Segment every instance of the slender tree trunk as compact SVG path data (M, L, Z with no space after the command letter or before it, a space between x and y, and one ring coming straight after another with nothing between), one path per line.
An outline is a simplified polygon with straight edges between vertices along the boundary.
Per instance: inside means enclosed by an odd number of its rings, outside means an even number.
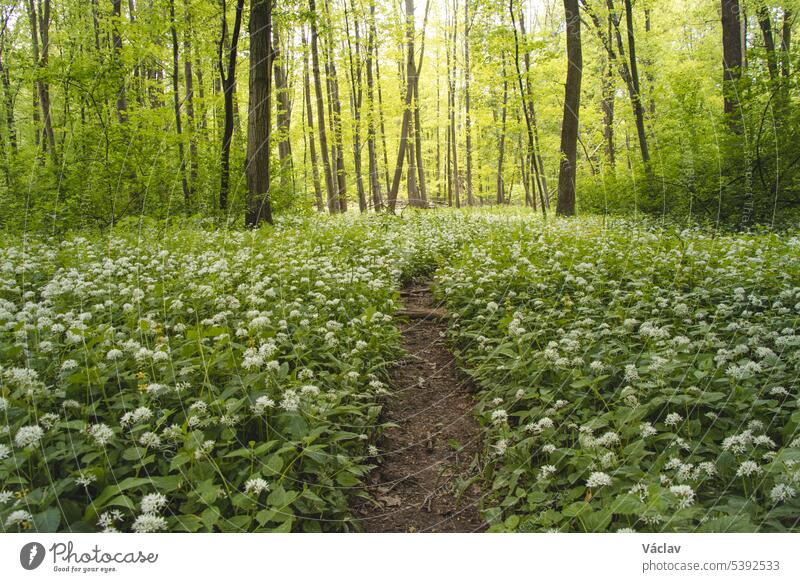
M366 212L368 207L363 180L362 169L361 142L361 116L363 95L360 30L357 18L353 15L353 27L355 43L355 51L351 41L349 15L346 0L344 5L347 43L347 50L350 72L350 102L353 121L353 144L354 166L360 213Z
M507 112L508 94L508 80L506 74L506 68L505 51L501 56L502 60L501 69L503 80L503 96L501 108L501 124L498 148L498 163L496 185L496 196L497 204L503 204L505 200L505 189L503 175L503 166L504 162Z
M469 0L464 0L464 74L465 96L465 116L466 166L466 183L465 185L468 205L473 207L474 203L472 181L472 144L471 125L470 82L471 73L470 64L470 58L469 35L470 30L469 13Z
M263 222L272 223L270 192L270 144L271 122L271 87L272 71L271 54L272 0L251 0L249 25L250 43L250 58L248 132L246 173L248 192L245 225L255 229Z
M456 208L460 208L461 204L457 148L456 117L455 107L456 101L456 88L457 66L456 58L457 50L457 0L453 0L453 23L451 39L452 43L452 52L451 56L452 70L452 76L450 79L450 103L449 107L450 127L450 134L452 173L451 178L454 200Z
M169 5L170 29L172 41L172 83L176 133L177 134L179 157L179 170L181 174L181 182L184 199L184 203L187 209L191 207L191 200L186 173L185 155L183 139L180 107L179 84L179 47L175 19L174 0L170 0Z
M337 187L338 207L338 212L347 212L346 174L343 155L343 145L341 103L339 93L338 75L333 55L334 45L333 28L329 25L326 46L326 68L328 75L330 102L332 107L331 124L333 135L333 158L335 158L335 168L334 179ZM323 0L324 11L327 21L331 20L328 0Z
M740 32L740 9L738 0L721 0L722 39L723 49L723 84L724 112L730 128L737 133L741 131L741 125L734 114L735 106L738 101L737 94L737 84L740 77L743 64L743 53Z
M183 45L184 51L184 78L186 97L187 132L189 143L189 199L194 199L194 189L197 182L198 172L198 154L195 117L193 75L192 48L192 25L189 0L184 0L184 6L185 14L184 19L185 25Z
M407 59L406 70L406 88L404 100L404 106L397 160L394 176L389 194L389 211L394 213L402 175L403 165L406 153L409 129L411 124L413 91L416 75L414 39L415 35L414 28L414 0L405 0L406 20L405 30ZM409 175L409 184L413 181L411 169Z
M634 110L636 124L645 170L649 171L650 165L650 157L644 121L644 112L642 100L635 44L635 39L631 0L624 0L630 64L630 74L633 88Z
M309 8L311 15L311 45L313 73L316 94L317 116L317 122L325 180L327 196L327 205L330 213L338 212L338 196L334 184L326 134L325 111L323 100L323 92L321 79L318 44L317 15L315 0L309 0Z
M237 0L234 24L229 43L228 38L225 4L225 0L221 0L222 8L222 18L221 37L218 49L218 63L219 73L224 99L224 121L221 154L221 181L219 201L220 209L225 211L228 207L230 164L230 152L234 129L234 101L235 81L238 43L240 32L244 0ZM223 47L227 53L227 69L223 64Z
M613 64L610 58L606 56L603 60L604 62L602 75L601 102L601 108L603 112L603 132L605 144L605 149L606 159L613 175L615 164L614 127L615 101L615 90L613 72ZM607 42L611 43L612 30L610 15L607 19Z
M534 187L529 189L532 199L535 195L536 186L538 186L542 212L545 217L547 211L546 188L541 180L540 166L537 161L535 127L535 121L532 98L528 84L524 80L529 76L529 67L523 78L520 60L520 46L513 0L509 1L509 6L514 34L515 56L515 63L522 107L525 117L528 141L526 158L530 166L529 178L535 179ZM520 19L523 37L524 35L524 17ZM529 57L526 53L526 63Z
M790 61L791 33L793 14L790 9L785 8L783 12L781 43L780 49L781 51L781 73L784 78L788 78L790 74Z
M311 89L309 75L309 64L308 51L304 49L304 92L310 155L312 168L312 177L317 208L320 213L325 209L322 193L319 172L317 152L316 150L314 126L311 95ZM304 35L304 47L307 43L306 39Z
M568 68L566 81L560 150L561 154L559 174L557 213L561 215L571 216L575 214L577 146L579 119L580 97L582 74L582 56L580 32L580 17L578 0L564 0L566 23Z
M120 62L122 46L122 37L119 29L121 18L121 0L112 0L112 18L113 18L111 30L112 42L112 59L117 70L121 72L120 85L118 89L116 107L117 115L120 123L126 123L128 119L128 109L125 79L122 65Z
M775 43L772 28L772 18L768 8L763 4L759 4L757 11L758 22L761 29L764 41L768 68L769 75L770 79L774 81L779 75Z
M420 43L420 57L419 62L416 66L416 72L414 82L413 107L414 137L414 148L417 176L417 188L419 195L419 201L421 206L427 206L427 192L424 165L424 156L422 144L422 132L420 110L419 85L420 74L424 58L425 46L425 40L430 4L430 0L427 0Z
M50 101L49 84L42 79L42 72L48 68L49 54L50 0L44 0L44 5L39 1L39 12L38 17L34 0L28 0L28 10L31 27L32 50L35 67L37 71L36 90L42 117L42 130L54 167L58 167L59 163L50 109ZM121 0L113 0L118 3Z
M373 57L375 50L376 33L375 28L375 0L370 0L369 7L369 27L367 45L366 66L368 110L368 135L367 139L370 185L373 208L376 212L380 212L383 206L380 181L378 176L379 172L376 147L376 137L375 120L376 114L373 72Z
M384 178L387 194L390 190L391 184L390 179L388 161L388 150L386 138L385 122L383 108L382 88L380 70L380 64L377 38L376 36L374 61L375 67L375 82L377 87L378 105L378 114L380 129L382 155L383 159Z
M6 40L5 33L6 27L4 24L2 33L0 33L0 83L2 83L3 99L5 114L6 127L9 138L9 142L12 153L16 154L18 150L17 136L14 117L14 103L11 86L9 71L4 65L3 60L4 53L6 46ZM5 24L7 25L8 15L7 15Z
M281 41L280 32L277 26L273 26L272 34L273 40L273 47L275 94L277 107L276 112L276 128L278 135L278 153L280 165L280 179L284 190L294 192L293 163L290 136L291 104L288 83L288 72L286 58L281 49Z

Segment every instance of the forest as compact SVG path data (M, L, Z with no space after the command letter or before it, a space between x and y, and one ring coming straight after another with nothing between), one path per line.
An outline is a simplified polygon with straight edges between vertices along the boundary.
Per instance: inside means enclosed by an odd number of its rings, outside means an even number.
M0 530L5 533L305 532L746 533L800 531L800 151L795 0L0 0Z
M303 1L185 0L3 0L0 18L0 79L2 86L0 217L4 226L63 232L72 228L105 228L130 218L188 216L234 225L271 222L273 213L393 211L400 207L526 206L539 213L646 213L745 227L786 221L798 204L796 76L792 66L794 1L750 0L733 1L583 0L563 4L554 0L444 0L440 1L316 0Z

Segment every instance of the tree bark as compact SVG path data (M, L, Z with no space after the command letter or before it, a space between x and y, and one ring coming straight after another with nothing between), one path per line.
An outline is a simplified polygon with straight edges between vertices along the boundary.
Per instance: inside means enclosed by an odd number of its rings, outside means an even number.
M272 223L270 192L270 144L271 122L271 87L272 71L271 54L272 0L251 0L249 25L250 43L250 58L248 132L246 173L248 192L245 223L247 227L256 228L263 222Z
M377 157L375 120L376 114L373 69L373 57L375 49L376 36L375 23L375 1L371 0L369 6L369 26L367 44L366 67L368 110L368 135L367 139L370 185L373 208L376 212L380 212L383 206L380 181L378 175L379 171Z
M508 80L506 76L506 66L505 51L502 55L501 73L503 78L503 95L501 109L501 125L499 137L498 152L498 163L496 185L496 196L497 204L504 204L505 200L505 188L503 176L503 168L504 162L507 112L508 92Z
M49 84L42 79L42 71L47 69L49 58L50 0L44 0L44 4L38 3L39 12L38 17L34 0L28 0L28 9L31 28L32 50L35 67L37 74L36 85L38 101L42 116L43 132L54 167L58 168L59 162L50 109L50 101ZM121 0L112 0L117 3Z
M564 0L566 24L568 66L566 81L560 152L561 152L558 189L557 214L567 216L575 215L577 145L582 74L582 56L580 30L580 17L578 0Z
M390 212L394 213L406 154L409 129L411 124L413 91L416 75L414 39L415 34L414 27L414 0L405 0L406 20L405 32L406 42L406 87L399 145L397 159L394 176L389 194L388 206ZM409 182L413 179L409 171Z
M228 39L225 0L221 0L222 10L222 16L221 37L218 49L218 63L219 73L224 99L224 116L223 135L221 151L221 180L219 202L220 210L226 210L228 206L230 163L230 151L234 130L234 98L237 52L238 43L240 32L244 0L237 0L234 24L229 43ZM227 73L223 61L223 48L227 46Z
M329 96L330 122L333 135L332 158L335 162L333 176L337 190L337 202L336 211L341 212L347 212L346 174L343 155L342 116L337 69L333 55L334 45L333 30L332 26L327 26L328 32L326 46L326 66ZM323 0L324 11L327 21L331 21L328 0Z
M183 45L184 53L184 80L186 96L186 107L187 129L189 144L189 198L194 199L194 189L197 182L198 172L198 154L196 130L194 96L192 50L192 25L189 0L184 0L184 8L185 12L184 19L185 25Z
M471 71L470 68L470 58L469 35L470 30L469 13L469 0L464 0L464 73L465 95L465 111L466 181L465 185L468 205L473 207L474 201L472 183L472 146L471 123L470 84Z
M346 0L344 6L346 27L347 49L350 72L350 102L353 121L353 144L354 166L360 213L366 212L368 208L362 173L361 138L361 116L363 97L361 51L360 30L357 18L353 13L353 27L355 43L355 51L351 41L349 15Z
M2 83L4 108L5 108L6 127L9 138L9 142L12 152L16 153L18 150L17 136L14 117L14 101L12 93L9 71L4 65L3 61L4 51L6 47L6 40L5 33L10 16L10 12L4 15L5 20L2 31L0 34L0 83Z
M185 155L182 130L179 89L179 49L175 18L174 0L169 0L170 31L172 42L172 88L176 131L178 143L179 159L179 170L181 174L181 181L185 207L190 208L191 201L186 173Z
M338 196L334 184L327 140L323 94L320 69L318 42L317 16L315 0L309 0L309 9L311 13L311 45L313 73L316 95L318 130L325 177L328 210L332 213L338 211Z
M737 84L741 75L743 54L740 33L740 9L738 0L721 0L722 41L723 47L723 85L724 111L729 127L736 133L741 132L741 125L734 114L735 106L738 101L737 96Z
M275 87L276 111L276 128L278 135L278 152L280 167L280 179L284 190L294 192L293 162L290 137L291 105L288 82L288 72L286 60L286 56L282 53L280 32L277 26L273 26L272 34L273 46L273 63Z
M316 150L314 126L309 73L309 64L308 51L304 49L304 92L310 155L312 168L312 177L317 208L320 213L325 209L322 193L319 172L317 151ZM304 35L304 45L308 44Z

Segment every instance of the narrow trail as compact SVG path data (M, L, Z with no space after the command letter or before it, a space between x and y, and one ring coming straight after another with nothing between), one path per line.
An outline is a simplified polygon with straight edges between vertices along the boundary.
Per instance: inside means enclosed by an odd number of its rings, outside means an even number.
M445 342L446 312L437 305L427 282L408 285L401 293L404 308L399 312L409 320L400 326L406 356L392 373L394 393L384 406L383 421L397 425L387 429L381 447L380 464L372 473L365 487L376 502L361 500L355 509L366 532L469 532L482 530L485 525L478 512L479 486L473 484L459 495L455 484L468 475L480 443L480 429L473 416L473 403L469 379L458 370Z

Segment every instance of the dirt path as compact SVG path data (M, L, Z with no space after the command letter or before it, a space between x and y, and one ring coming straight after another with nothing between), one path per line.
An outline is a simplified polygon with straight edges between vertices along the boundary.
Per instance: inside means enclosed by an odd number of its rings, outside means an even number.
M479 427L472 414L473 406L469 379L457 370L452 355L446 347L444 335L446 329L445 312L435 301L428 284L418 283L407 287L402 291L403 311L409 320L400 327L407 356L394 370L392 377L395 392L384 407L383 420L398 425L387 430L381 445L381 463L372 473L366 489L377 502L360 501L356 509L366 532L467 532L483 530L484 525L477 508L480 491L478 485L472 485L459 496L455 484L469 475L471 462L475 459L480 441Z

